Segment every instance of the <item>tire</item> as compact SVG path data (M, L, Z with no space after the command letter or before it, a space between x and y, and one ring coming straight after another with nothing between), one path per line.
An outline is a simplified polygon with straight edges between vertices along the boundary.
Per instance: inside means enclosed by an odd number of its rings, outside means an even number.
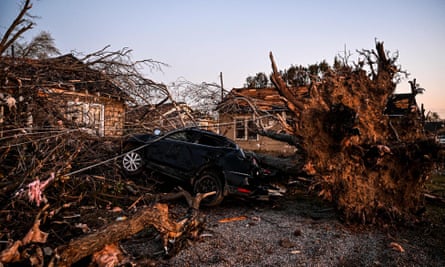
M142 173L144 169L145 162L143 157L142 154L142 148L141 150L131 151L136 148L138 147L135 145L130 146L124 150L130 150L130 151L126 153L123 157L121 162L123 170L127 175L132 176Z
M216 193L215 195L209 196L202 200L201 205L206 206L216 206L220 204L224 199L223 188L222 182L218 175L212 172L205 172L194 182L193 188L194 194L201 193L205 193L215 191Z

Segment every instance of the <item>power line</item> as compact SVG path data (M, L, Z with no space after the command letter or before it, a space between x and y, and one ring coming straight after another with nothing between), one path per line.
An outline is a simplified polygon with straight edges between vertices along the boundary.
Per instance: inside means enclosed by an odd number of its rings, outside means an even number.
M177 129L179 130L172 131L165 135L160 136L151 140L147 142L145 142L145 144L126 152L106 160L96 163L91 165L72 172L65 174L64 175L64 176L68 176L76 174L93 168L107 163L118 159L131 152L137 151L146 147L165 138L182 130L183 129Z

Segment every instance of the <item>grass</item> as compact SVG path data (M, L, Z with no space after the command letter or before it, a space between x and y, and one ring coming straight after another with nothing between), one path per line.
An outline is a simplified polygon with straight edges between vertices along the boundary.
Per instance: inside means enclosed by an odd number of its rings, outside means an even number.
M427 191L430 193L440 197L443 198L445 197L445 175L435 174L434 174L426 185Z
M436 174L432 176L430 181L426 185L427 192L442 199L442 201L429 201L425 204L427 204L427 209L426 214L424 214L425 218L426 218L431 222L441 226L445 228L445 204L443 201L445 198L445 175L441 174Z

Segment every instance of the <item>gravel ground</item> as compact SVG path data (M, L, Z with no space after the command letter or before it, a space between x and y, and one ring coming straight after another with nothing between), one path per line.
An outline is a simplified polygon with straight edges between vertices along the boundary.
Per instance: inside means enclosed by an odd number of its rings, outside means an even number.
M235 199L225 201L222 205L209 209L202 209L202 213L207 216L207 227L202 236L201 240L190 245L171 259L156 263L156 266L342 266L445 266L445 254L444 225L435 225L424 223L409 226L391 227L351 226L340 222L334 209L328 205L303 194L296 195L272 202L239 200Z

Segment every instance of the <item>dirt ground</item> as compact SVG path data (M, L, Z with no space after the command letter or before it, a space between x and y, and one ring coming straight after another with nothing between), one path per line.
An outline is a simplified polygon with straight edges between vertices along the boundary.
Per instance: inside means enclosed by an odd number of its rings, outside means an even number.
M148 266L445 266L445 216L431 218L430 211L437 215L437 209L444 213L445 207L441 206L429 205L425 214L427 218L422 222L406 224L399 226L376 226L348 225L342 223L333 207L298 189L294 190L284 198L269 201L228 199L219 206L211 208L202 208L202 213L207 217L207 226L199 241L190 244L176 255L171 258L154 261L147 260L144 264ZM155 248L146 242L147 238L143 236L123 243L123 247L137 257L152 254ZM172 204L172 212L183 212L187 207L179 202ZM158 247L158 254L163 249Z
M288 191L285 196L268 201L247 199L227 198L220 206L208 208L200 207L200 213L206 220L205 227L198 240L189 242L176 254L172 253L165 258L162 243L156 230L149 228L119 243L127 258L120 266L281 266L445 266L445 189L445 176L440 176L440 179L430 184L428 191L441 199L434 201L428 201L422 219L417 222L401 222L396 224L375 226L369 225L345 224L332 204L320 200L317 196L310 195L305 187L297 184L288 187ZM93 231L120 219L133 216L127 212L115 212L108 208L97 209L93 206L82 206L79 217L66 219L65 223L54 221L48 225L42 226L42 230L50 233L51 241L61 237L67 240L75 236L63 236L63 228L72 234L84 235L81 229L73 228L67 221L75 221L87 226ZM170 217L175 221L180 221L187 212L188 206L183 198L168 202ZM90 266L91 258L85 258L74 266ZM6 266L24 266L11 264Z

